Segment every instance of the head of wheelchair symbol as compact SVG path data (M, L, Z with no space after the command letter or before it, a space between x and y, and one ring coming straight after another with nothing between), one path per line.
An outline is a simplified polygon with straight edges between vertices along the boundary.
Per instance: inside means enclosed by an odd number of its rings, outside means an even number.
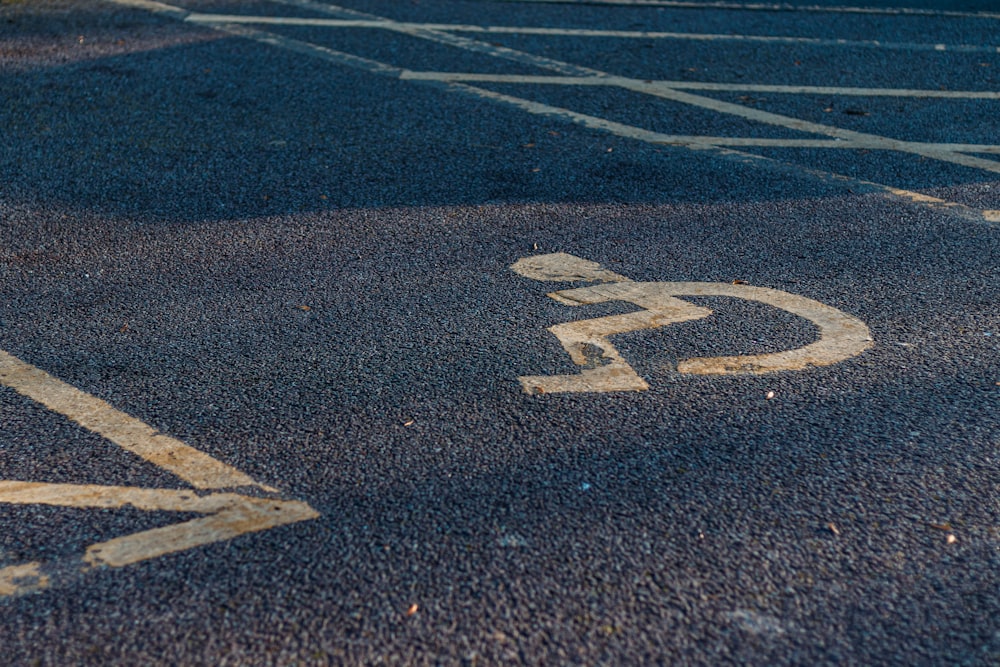
M837 309L814 300L778 290L741 284L694 282L637 282L604 268L596 263L563 252L522 258L510 267L520 275L534 280L556 282L591 282L597 284L552 292L547 296L567 306L577 306L621 300L639 307L638 311L559 324L548 329L560 342L574 363L583 368L576 374L519 377L523 389L530 394L580 392L640 391L650 388L609 341L609 337L615 334L654 328L708 317L713 311L677 297L685 296L725 296L759 302L782 309L811 321L818 327L818 340L799 348L775 353L721 357L701 357L682 360L677 365L677 371L684 374L710 375L760 374L831 365L857 355L874 345L870 331L862 321Z

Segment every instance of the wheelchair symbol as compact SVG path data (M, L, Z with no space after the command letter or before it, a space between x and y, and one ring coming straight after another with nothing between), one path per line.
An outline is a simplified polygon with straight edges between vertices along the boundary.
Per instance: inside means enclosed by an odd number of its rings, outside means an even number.
M548 293L549 298L572 307L618 300L639 306L639 311L555 325L547 329L556 336L575 364L584 368L577 374L519 377L526 393L641 391L649 386L622 357L609 340L610 335L659 327L708 317L713 311L678 298L682 296L725 296L759 302L782 309L812 321L820 331L818 340L800 348L774 353L720 357L691 358L678 362L676 371L684 374L713 375L761 374L831 365L857 355L874 345L870 330L861 320L817 301L778 290L741 284L694 282L637 282L603 268L598 264L563 252L524 258L510 266L516 273L535 280L559 282L595 282L600 284Z

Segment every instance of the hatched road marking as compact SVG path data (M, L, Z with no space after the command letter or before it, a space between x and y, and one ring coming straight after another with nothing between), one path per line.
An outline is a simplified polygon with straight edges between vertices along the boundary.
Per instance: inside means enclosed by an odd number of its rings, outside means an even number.
M814 300L777 290L738 284L689 282L636 282L606 269L595 263L563 252L523 258L510 267L517 273L535 280L561 282L599 282L593 286L552 292L547 296L565 305L574 306L620 301L639 306L640 311L560 324L550 328L576 365L586 367L576 375L524 376L519 378L526 393L641 391L649 386L621 356L608 339L611 335L654 328L708 317L713 311L675 297L680 296L725 296L760 302L782 309L811 321L819 328L819 340L800 348L777 353L688 359L678 363L677 371L684 374L715 375L760 374L830 365L858 355L873 345L870 330L861 320Z
M0 383L56 412L176 476L199 490L252 489L272 497L258 497L229 492L198 493L193 490L43 483L0 479L0 504L112 509L128 506L138 510L195 513L205 516L167 526L148 530L90 545L83 555L56 562L34 562L0 568L0 596L14 595L73 581L86 571L101 566L119 567L267 529L318 517L318 513L304 502L273 497L278 490L259 483L243 473L175 439L159 433L141 421L7 353L0 350Z
M896 43L753 35L716 35L673 33L639 33L530 27L402 22L314 0L271 0L275 3L323 14L333 18L316 18L203 14L153 0L110 0L122 5L137 7L255 41L376 74L439 87L531 113L559 119L618 136L653 144L677 146L712 154L745 165L750 165L789 175L807 175L860 192L874 193L895 201L933 209L946 214L991 225L997 223L997 211L983 210L911 191L756 154L736 148L810 148L848 150L888 150L936 160L993 173L1000 173L1000 161L979 156L1000 154L1000 145L912 141L841 128L720 100L687 91L734 91L952 99L1000 99L998 91L938 91L853 87L777 86L760 84L657 81L618 76L603 71L465 37L455 33L511 33L614 37L620 39L685 39L804 43L836 47L886 48L938 52L955 51L998 53L999 46ZM579 86L609 86L771 126L779 127L814 136L800 139L670 135L474 86L467 82ZM251 25L311 25L333 29L356 28L382 29L489 56L552 71L559 76L496 75L471 72L426 72L414 71L256 28ZM731 3L652 3L667 6L699 6L722 10L765 8ZM969 17L989 18L993 15L960 14Z

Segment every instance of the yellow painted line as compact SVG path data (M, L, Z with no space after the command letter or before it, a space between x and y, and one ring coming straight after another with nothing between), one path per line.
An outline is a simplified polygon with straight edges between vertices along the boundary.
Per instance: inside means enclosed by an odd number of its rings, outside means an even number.
M0 568L0 597L12 595L47 588L50 582L49 577L41 571L41 563L37 562L28 563Z
M760 374L778 371L797 370L831 365L855 356L874 345L870 329L859 319L820 302L797 295L774 289L738 284L679 282L664 284L671 293L686 296L725 296L759 302L784 310L810 321L819 328L819 340L801 348L776 353L688 359L678 362L677 371L683 373L709 375L740 374Z
M33 504L78 508L111 509L130 507L144 511L164 511L209 514L209 516L122 537L88 547L83 561L92 565L121 566L254 532L317 517L317 513L303 502L250 497L231 493L217 493L201 496L192 491L169 489L40 483L13 481L0 481L0 504L28 505Z
M596 262L584 259L565 253L553 253L526 257L519 260L510 267L517 274L533 280L553 282L632 282L629 278L606 269Z
M118 567L320 516L305 502L269 497L255 497L229 492L203 493L205 489L252 487L276 494L276 489L257 483L239 471L175 439L158 433L146 424L16 358L0 350L0 383L64 416L188 482L197 490L47 483L18 480L0 480L0 504L49 506L109 510L127 507L142 511L196 513L204 516L90 545L78 558L56 563L33 562L0 568L0 596L17 595L75 580L84 570L100 566Z
M521 275L543 281L589 281L603 284L554 292L547 295L565 305L575 306L620 301L639 306L640 311L560 324L547 329L561 342L574 364L585 368L576 374L545 376L523 376L519 378L525 392L534 394L544 393L642 391L649 386L622 357L608 338L612 335L655 328L706 317L714 311L683 300L677 296L726 296L764 303L810 320L819 330L819 340L800 348L776 353L688 359L678 362L677 371L686 374L713 375L760 374L783 371L794 371L835 364L857 355L873 345L871 332L861 320L815 300L774 289L722 283L676 282L634 282L616 274L611 274L595 263L563 253L521 259L510 268Z
M114 509L130 506L143 511L159 511L213 513L220 511L248 497L231 493L216 493L201 495L191 490L93 485L83 485L0 480L0 504L26 505L31 504L81 508Z
M0 383L64 416L150 462L176 475L197 488L208 489L254 486L269 491L275 489L260 484L245 474L169 436L159 433L141 421L112 407L108 403L57 379L47 373L0 350Z
M320 515L305 502L243 497L212 515L117 538L88 547L83 558L84 563L94 567L103 566L120 567L178 552L230 539L253 532L258 532L293 523L316 518Z
M907 42L888 42L873 40L855 40L773 35L759 35L649 31L635 31L521 26L491 26L483 25L394 21L385 19L332 19L309 17L286 17L222 14L191 13L183 20L200 24L249 24L287 26L397 30L401 29L475 33L491 35L501 34L659 40L718 42L742 42L772 44L788 44L823 47L872 48L896 50L978 53L1000 53L1000 46L988 45L956 45Z
M667 80L651 80L648 82L681 90L695 90L725 92L751 92L785 94L810 94L836 96L895 97L961 99L1000 99L1000 91L969 91L817 86L804 86L737 83L722 83ZM604 76L560 76L420 71L406 71L401 78L408 80L426 80L450 82L471 82L579 86L608 86L615 85Z

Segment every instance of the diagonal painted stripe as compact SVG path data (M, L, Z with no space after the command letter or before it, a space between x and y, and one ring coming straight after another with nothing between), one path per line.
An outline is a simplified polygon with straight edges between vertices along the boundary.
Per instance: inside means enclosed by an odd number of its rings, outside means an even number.
M692 143L686 146L691 149L707 152L745 164L766 168L793 177L800 177L805 174L827 183L843 185L856 193L876 193L890 198L947 213L975 222L997 222L988 212L983 212L967 206L914 192L806 166L709 144ZM670 136L588 115L573 111L462 84L450 84L470 94L505 104L533 114L557 118L589 128L602 131L622 137L656 144L669 143L662 140Z
M967 220L993 222L992 218L970 207L877 183L709 144L689 144L687 148L703 151L743 164L756 166L797 177L806 174L825 182L850 187L853 192L869 192L944 212ZM621 136L654 143L670 143L658 141L670 136L543 104L458 83L424 79L423 83L499 102L535 114L550 116ZM241 25L214 24L214 29L293 51L310 54L333 62L403 79L419 80L413 72L324 47ZM560 73L583 78L601 78L608 85L620 85L621 79L601 72L491 45L428 31L419 31L417 35L440 43L471 42L476 50L507 59L538 65ZM311 9L336 16L382 20L376 16L308 0L272 0L283 4ZM143 2L148 0L110 0L114 2Z
M417 37L471 52L480 53L514 62L544 69L571 76L608 76L600 71L545 57L440 31L414 27L383 17L363 13L314 0L271 0L277 3L306 9L330 15L380 21L385 29Z
M157 432L145 423L114 408L104 401L84 392L5 352L0 349L0 383L62 415L148 461L176 475L197 488L211 489L253 486L270 491L275 490L258 483L245 474L178 440Z
M142 510L200 513L205 516L116 538L89 546L81 558L75 557L52 563L33 562L0 568L0 597L51 587L52 583L66 583L76 579L81 572L91 567L103 566L120 567L279 526L316 518L320 515L305 502L251 497L229 493L219 493L202 496L190 491L121 487L2 481L0 485L0 504L39 504L69 507L111 509L129 506Z
M211 515L114 539L87 547L83 561L92 566L120 567L174 553L234 538L252 532L259 532L280 526L316 518L320 515L305 502L239 497L239 500Z
M908 153L1000 174L1000 162L931 147L924 144L893 139L869 133L858 132L803 120L681 91L658 83L612 75L602 71L532 54L424 28L416 28L382 17L356 12L313 0L274 0L282 4L311 9L323 13L384 21L385 28L440 43L513 61L572 76L606 78L610 85L717 112L798 131L829 136L851 141L863 141L881 149Z
M681 91L654 82L648 83L629 78L613 77L614 83L623 88L714 111L784 128L824 135L864 144L870 147L913 154L1000 174L1000 162L966 155L919 142L904 141L812 122L779 114Z
M115 3L124 6L131 7L169 16L182 20L190 14L188 10L154 0L111 0Z
M957 99L983 99L1000 100L1000 91L967 91L924 89L907 89L785 85L701 82L666 80L651 80L648 82L680 90L694 90L728 92L753 92L787 94L809 94L837 96L894 97ZM432 80L445 81L576 86L605 86L614 85L605 77L592 76L584 77L542 75L501 74L466 72L406 71L404 78L410 80Z

